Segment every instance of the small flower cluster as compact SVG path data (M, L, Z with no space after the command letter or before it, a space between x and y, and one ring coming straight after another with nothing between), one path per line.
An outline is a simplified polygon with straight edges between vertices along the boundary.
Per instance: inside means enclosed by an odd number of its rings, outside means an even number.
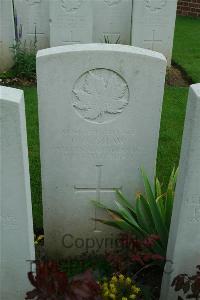
M34 239L34 244L37 245L41 244L44 240L44 235L42 235L36 236L35 234Z
M114 275L111 279L110 281L104 280L104 281L101 286L102 292L102 298L105 300L112 300L110 299L117 300L134 300L138 299L138 297L141 291L135 284L130 277L125 277L124 275L120 274L118 275Z

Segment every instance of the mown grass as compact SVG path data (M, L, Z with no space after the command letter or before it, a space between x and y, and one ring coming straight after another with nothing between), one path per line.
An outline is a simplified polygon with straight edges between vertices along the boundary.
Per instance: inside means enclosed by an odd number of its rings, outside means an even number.
M185 115L186 107L187 102L188 88L172 87L166 87L165 91L161 121L159 141L157 159L157 175L163 184L165 185L167 182L173 167L177 167L179 162L180 150L181 146Z
M40 166L39 143L39 136L38 115L37 96L37 92L36 87L24 87L25 99L26 115L27 131L28 139L29 161L30 171L31 183L32 203L33 207L33 211L34 227L38 229L43 227L42 214L42 207L41 184L41 170Z
M173 56L173 60L185 70L187 74L192 80L195 83L200 82L200 18L182 17L178 15L176 22L175 34L174 39Z

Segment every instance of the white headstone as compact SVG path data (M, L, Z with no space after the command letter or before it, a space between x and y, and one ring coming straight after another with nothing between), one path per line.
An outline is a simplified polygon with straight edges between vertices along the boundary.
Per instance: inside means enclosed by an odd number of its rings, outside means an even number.
M153 50L160 52L166 56L169 66L171 63L171 59L173 43L174 32L176 15L177 0L134 0L133 3L132 30L132 45Z
M93 36L93 42L103 43L105 42L113 44L117 43L122 44L131 44L131 28L132 6L132 0L93 0L93 13L94 17Z
M70 254L80 254L86 250L87 237L90 239L90 251L98 248L98 241L102 248L109 247L109 242L113 241L111 228L95 222L92 218L99 217L102 213L92 205L91 199L96 199L112 207L116 196L115 189L121 189L128 198L132 200L136 191L141 190L143 186L139 168L143 165L148 173L153 179L156 159L166 64L166 60L161 54L146 50L123 45L88 44L66 46L39 51L37 59L41 153L43 192L45 241L46 248L50 256L56 256L65 257ZM106 236L109 240L105 240Z
M50 42L51 46L58 46L71 44L78 43L85 43L92 42L93 19L92 10L92 5L91 0L55 0L50 2Z
M26 134L25 116L23 94L22 90L13 89L5 87L0 87L0 192L0 282L0 300L21 300L25 298L25 293L31 289L27 276L27 272L30 271L30 263L25 260L34 260L34 247L32 217L29 173Z
M18 27L22 26L22 41L25 42L27 47L34 46L35 40L37 49L41 49L49 47L49 0L14 0L15 5L18 19Z
M8 70L13 64L13 55L11 47L14 45L15 38L14 31L14 23L13 14L12 1L10 0L0 0L0 72L2 72Z
M196 266L199 262L200 227L200 161L199 157L200 149L200 84L197 84L190 87L183 139L180 162L180 167L177 185L174 205L169 237L166 268L164 273L163 280L161 298L163 300L168 300L175 299L178 297L171 287L170 288L172 281L177 275L185 273L192 275L195 271Z

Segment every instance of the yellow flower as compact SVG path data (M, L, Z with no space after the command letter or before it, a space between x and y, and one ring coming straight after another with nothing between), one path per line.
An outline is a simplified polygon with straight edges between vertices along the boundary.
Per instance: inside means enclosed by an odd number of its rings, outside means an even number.
M109 291L108 290L104 292L103 295L104 297L108 297L109 295Z
M115 288L115 284L111 283L110 284L110 288Z
M40 241L44 239L44 235L41 235L37 237L36 236L35 234L35 240L34 244L37 245L38 245Z
M111 278L111 282L116 283L118 280L116 276L114 276Z
M44 235L40 235L37 240L40 241L44 239Z
M130 277L128 277L126 278L126 282L129 286L132 282L132 281Z
M134 284L132 287L133 292L136 294L137 294L141 291L139 287L138 289Z
M116 287L112 287L111 290L112 294L117 294L117 290Z
M113 275L113 276L110 280L110 281L107 279L102 282L101 287L102 292L102 296L104 300L120 300L118 299L125 300L135 300L137 299L137 295L140 291L140 290L130 277L127 277L122 274L118 274L120 275ZM120 297L119 295L125 295L124 292L125 291L129 292L129 294L127 294L127 297L123 296Z
M106 288L108 288L108 283L103 283L102 287L105 289Z
M122 281L125 279L124 275L120 274L119 276L119 280Z

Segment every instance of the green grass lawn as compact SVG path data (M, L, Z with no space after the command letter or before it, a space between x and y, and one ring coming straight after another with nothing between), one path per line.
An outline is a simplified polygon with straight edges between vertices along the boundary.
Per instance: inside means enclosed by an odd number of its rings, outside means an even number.
M178 165L182 136L187 98L188 88L174 87L166 87L165 90L162 115L158 152L157 167L157 175L165 185L173 167ZM42 228L42 212L41 189L41 177L40 170L39 147L38 126L37 103L37 96L35 87L24 88L25 96L28 139L30 165L31 183L33 207L34 225L36 229ZM173 56L174 61L180 65L185 69L194 82L200 82L200 20L189 18L177 17L175 37Z
M159 142L157 158L157 175L161 181L164 185L166 184L173 168L178 166L179 160L182 137L185 116L186 106L187 102L188 88L174 87L165 87L165 92L163 106L161 121Z
M30 167L31 187L32 197L33 213L34 225L35 229L43 227L42 216L42 208L41 185L41 174L40 169L39 146L39 137L38 118L37 95L36 87L27 88L24 88L25 96L26 117L27 123L28 145L29 151L29 161Z
M185 70L194 83L200 82L200 18L181 17L179 16L176 21L176 25L174 42L173 55L173 60Z

